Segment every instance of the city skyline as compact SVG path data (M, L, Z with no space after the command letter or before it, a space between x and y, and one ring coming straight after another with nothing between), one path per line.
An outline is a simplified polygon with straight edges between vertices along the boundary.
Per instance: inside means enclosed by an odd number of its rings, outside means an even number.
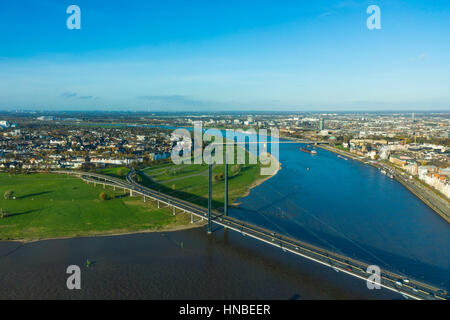
M169 4L130 1L126 7L104 1L89 2L82 0L73 3L81 7L81 30L67 30L66 23L68 2L46 1L29 1L27 7L17 3L8 4L8 10L0 10L0 35L2 42L0 53L1 110L55 110L168 111L266 111L270 110L285 111L444 111L450 109L450 65L449 61L450 5L441 0L432 4L423 1L411 3L394 1L288 2L275 4L266 2L243 3L231 2L224 4L203 2L185 3L176 1ZM382 26L381 30L368 30L366 8L372 4L380 6Z

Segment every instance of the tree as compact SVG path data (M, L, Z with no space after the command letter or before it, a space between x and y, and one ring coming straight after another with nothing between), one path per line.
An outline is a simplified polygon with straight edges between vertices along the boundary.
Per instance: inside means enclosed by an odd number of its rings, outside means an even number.
M14 191L12 190L8 190L4 193L4 197L7 201L8 200L12 198L13 198L14 194Z
M105 201L109 199L109 197L105 192L101 192L99 195L99 199L102 201Z
M142 177L139 175L134 175L134 177L133 177L138 183L142 183Z
M232 167L232 172L236 175L240 173L241 171L241 166L240 164L236 164L236 165Z
M216 182L224 180L224 174L222 173L221 173L214 175L213 179L215 183Z

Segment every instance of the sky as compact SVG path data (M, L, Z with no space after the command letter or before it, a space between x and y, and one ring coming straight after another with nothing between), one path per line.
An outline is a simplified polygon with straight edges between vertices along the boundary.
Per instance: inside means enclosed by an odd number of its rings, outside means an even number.
M120 0L0 0L0 110L94 110L127 111L230 111L238 110L285 111L443 110L450 111L450 0L395 0L373 1L344 0L338 1L320 0L272 1L234 0L184 1ZM81 8L81 30L68 30L66 8L74 4ZM366 12L368 5L378 5L381 11L381 29L368 30L366 22L370 15Z

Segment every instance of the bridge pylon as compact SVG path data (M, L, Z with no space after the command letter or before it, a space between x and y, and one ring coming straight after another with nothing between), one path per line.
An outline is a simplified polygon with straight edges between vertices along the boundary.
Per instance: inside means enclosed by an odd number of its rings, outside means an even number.
M225 189L225 193L224 198L225 196L224 203L224 215L227 216L228 216L228 163L227 154L225 157Z
M207 230L208 234L211 234L212 232L212 223L211 219L212 209L212 164L209 164L209 170L208 168L209 174L209 179L208 206L208 223Z

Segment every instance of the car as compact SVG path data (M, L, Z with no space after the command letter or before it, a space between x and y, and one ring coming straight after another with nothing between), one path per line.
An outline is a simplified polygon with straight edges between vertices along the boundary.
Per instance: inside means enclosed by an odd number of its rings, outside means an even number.
M353 268L351 266L347 266L347 271L353 271Z
M446 291L445 291L441 289L439 289L438 291L437 289L437 294L441 296L448 296Z
M394 283L399 286L403 286L402 279L399 279Z

